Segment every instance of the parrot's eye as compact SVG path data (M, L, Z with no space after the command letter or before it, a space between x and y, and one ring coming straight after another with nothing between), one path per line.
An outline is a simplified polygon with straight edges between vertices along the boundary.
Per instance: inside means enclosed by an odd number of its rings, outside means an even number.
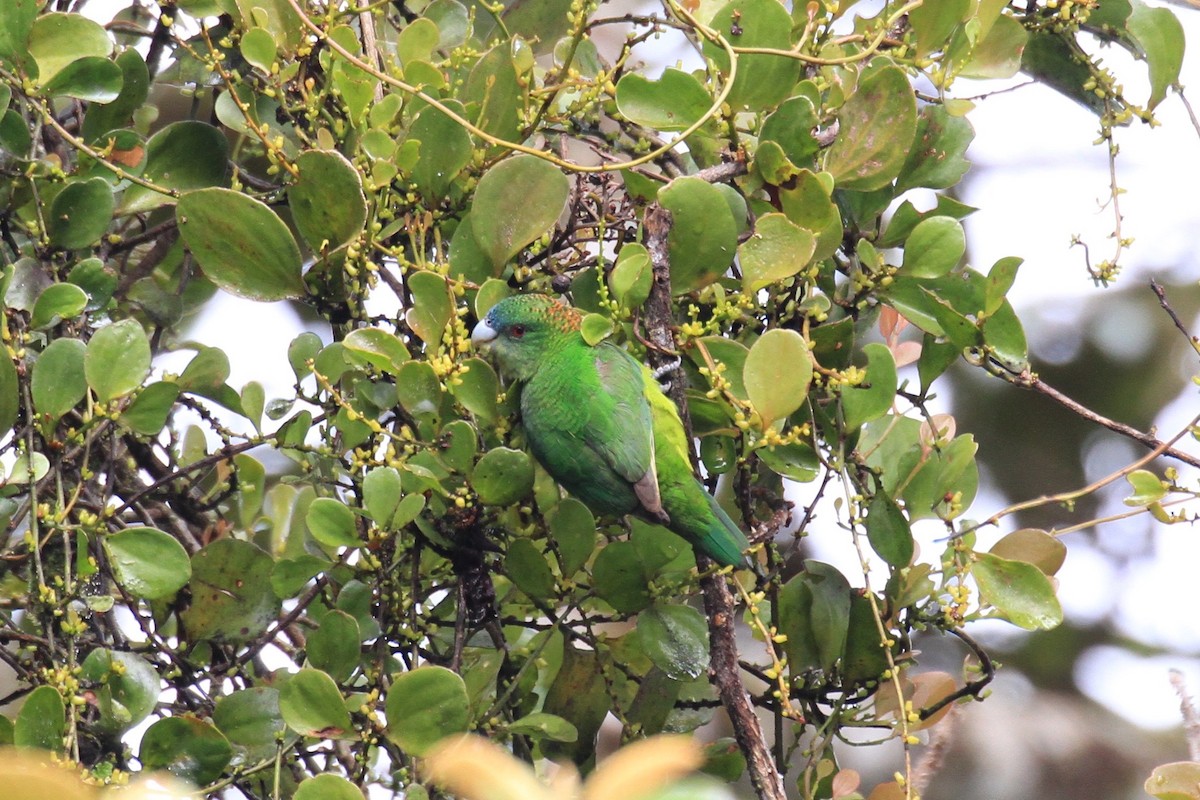
M515 339L519 339L523 337L526 332L525 326L519 324L517 325L513 325L510 329L510 336Z

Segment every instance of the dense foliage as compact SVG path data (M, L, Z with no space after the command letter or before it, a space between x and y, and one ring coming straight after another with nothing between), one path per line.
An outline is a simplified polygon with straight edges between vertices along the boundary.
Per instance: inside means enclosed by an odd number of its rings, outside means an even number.
M1093 110L1111 159L1118 127L1152 116L1178 79L1184 39L1173 14L1132 0L1008 4L991 0L781 4L776 0L664 3L626 13L589 0L499 4L460 2L325 3L308 0L131 0L105 26L79 13L83 0L8 0L0 5L0 253L6 358L0 358L0 430L6 430L0 635L19 714L0 718L0 739L54 751L101 783L161 768L213 793L248 797L349 798L368 785L420 799L447 782L467 797L535 797L537 780L479 741L424 761L446 735L475 731L528 762L552 757L591 772L606 718L624 741L699 728L724 709L731 735L698 754L675 739L653 739L593 773L585 797L619 798L702 765L707 775L668 785L659 797L720 797L745 772L759 797L855 797L856 779L837 765L843 740L899 738L905 751L894 780L861 795L914 798L922 789L914 760L952 704L980 696L994 668L966 627L995 616L1032 631L1062 621L1052 579L1066 550L1050 532L1020 529L984 552L975 549L976 441L927 404L954 361L1025 387L1035 385L1021 324L1006 298L1021 261L971 267L955 186L967 172L973 102L950 92L959 78L1010 79L1020 71ZM513 388L470 347L469 327L499 299L524 290L564 295L584 312L588 340L613 339L658 370L696 440L698 471L750 534L760 570L719 571L660 526L596 516L557 487L526 452ZM283 354L256 349L250 320L245 351L231 354L188 338L187 323L220 290L258 301L293 301L312 321ZM292 389L228 385L231 358L290 362ZM818 529L857 548L863 571L850 575L806 557L804 537ZM1123 47L1147 64L1134 102L1092 52L1097 41ZM963 662L957 675L922 669L916 636L957 638ZM1135 503L1158 515L1170 483L1131 467ZM1112 280L1125 245L1116 211L1113 255L1086 265L1099 282ZM686 60L662 71L642 65L671 45ZM178 351L193 354L177 375L154 359Z

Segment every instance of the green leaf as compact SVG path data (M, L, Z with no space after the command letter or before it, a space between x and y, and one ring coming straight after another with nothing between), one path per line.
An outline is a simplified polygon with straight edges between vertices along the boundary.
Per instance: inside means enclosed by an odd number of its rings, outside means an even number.
M402 366L397 376L397 396L402 407L411 414L418 417L437 414L441 401L442 390L440 382L431 365L425 361L409 361Z
M712 19L710 26L719 31L732 46L789 50L792 45L790 36L792 20L782 4L773 0L735 0L720 8ZM776 106L788 97L799 75L801 65L798 60L784 56L754 54L738 56L736 77L727 101L736 112L745 109L756 112ZM703 38L703 56L712 60L723 73L730 70L729 56L722 47Z
M709 659L708 627L705 617L693 607L682 605L666 605L657 603L638 614L637 629L643 650L653 663L669 677L681 681L692 680L701 676L707 668Z
M623 246L609 275L609 286L613 294L620 304L627 308L636 308L644 304L650 293L653 274L648 252L643 245L636 243L628 243Z
M883 415L893 406L898 385L898 378L895 364L891 351L881 343L870 343L863 348L868 360L864 382L858 386L843 388L840 393L843 419L846 430L852 430L867 422Z
M362 800L364 794L357 786L341 776L330 774L319 774L306 779L299 784L293 796L293 800Z
M486 172L479 181L472 206L471 225L480 249L488 256L495 268L499 269L525 247L551 229L564 209L570 186L568 179L557 167L545 160L530 155L519 155L504 160ZM521 202L513 202L513 198L521 198Z
M330 567L330 561L326 558L303 553L297 557L281 559L274 564L271 575L272 589L279 598L286 599L293 597L313 578Z
M893 567L900 568L907 567L913 558L915 545L908 521L893 499L883 492L879 492L871 498L867 508L866 527L869 542L877 554Z
M1023 56L1030 38L1029 32L1015 17L1001 14L996 20L983 39L976 44L970 55L970 59L959 71L960 77L979 79L1005 79L1013 77L1022 67Z
M537 740L547 740L559 742L574 742L578 740L578 731L574 725L559 716L542 712L533 712L510 723L507 728L511 734L529 736Z
M965 350L979 345L981 336L978 326L952 305L950 301L933 291L921 285L918 289L918 294L923 300L921 310L931 317L938 330L929 332L943 333L959 350ZM906 309L903 314L912 321L921 325Z
M19 380L16 368L11 357L6 352L0 351L0 430L8 430L12 428L16 421L19 409ZM72 401L67 409L73 406L81 396ZM35 408L39 407L35 400ZM58 391L57 386L54 391Z
M594 759L596 735L611 706L604 672L596 652L577 649L567 642L563 647L561 666L546 694L542 711L564 718L578 730L576 742L557 743L550 741L541 742L543 753L550 758L570 757L578 764Z
M1003 559L1026 562L1034 565L1047 575L1054 575L1065 561L1067 549L1060 539L1042 530L1026 528L1011 532L1003 537L987 551Z
M942 215L925 219L916 225L906 241L902 269L906 275L917 278L936 278L945 275L957 265L965 253L966 247L965 235L961 223L954 219Z
M1007 293L1015 281L1018 269L1024 261L1021 257L1006 257L998 260L987 274L985 301L982 311L986 315L994 314L1004 303Z
M63 738L66 732L65 704L57 689L46 685L36 687L28 696L17 716L14 729L13 743L18 747L39 748L62 753L64 745Z
M1128 20L1127 29L1140 54L1144 56L1147 63L1151 88L1147 109L1152 110L1164 99L1168 88L1178 83L1185 50L1185 37L1183 27L1171 9L1151 7L1141 2L1134 2L1132 13Z
M29 456L21 455L14 461L8 476L7 483L14 485L23 485L39 481L49 473L49 460L41 453L35 452Z
M180 393L179 387L173 382L161 381L147 385L120 414L119 421L135 433L144 436L156 436L166 426Z
M140 323L132 319L127 319L106 326L96 331L87 345L84 363L84 372L88 383L95 392L101 402L107 402L128 394L140 386L149 373L151 361L151 350L149 341Z
M183 192L217 186L226 183L229 144L223 132L215 126L192 120L186 120L166 125L146 142L146 158L142 177L158 186ZM127 214L147 211L174 200L169 196L135 185L125 190L120 211Z
M85 56L67 65L45 84L43 91L49 97L69 97L98 104L106 104L114 101L119 97L123 82L123 75L121 67L107 57L93 56Z
M52 421L60 418L73 408L86 394L87 386L84 374L84 365L86 348L83 342L75 339L55 339L32 366L31 391L34 406L39 415Z
M480 247L471 224L469 212L462 217L451 238L449 250L450 276L471 283L482 284L500 275L504 267L494 266L489 256Z
M973 8L971 0L928 0L911 12L909 19L916 37L918 56L925 57L937 51L946 49L951 33L963 22L967 19Z
M233 757L233 750L225 736L211 724L189 715L163 718L151 725L142 737L138 757L146 770L164 769L176 777L201 787L218 779Z
M713 282L727 271L734 256L737 244L737 224L721 191L700 177L686 176L674 180L658 191L658 201L672 216L672 225L668 237L672 292L677 295L697 290Z
M1133 490L1132 494L1123 501L1126 505L1138 507L1145 507L1161 501L1168 494L1168 486L1163 480L1150 471L1138 469L1124 476Z
M1200 763L1192 761L1166 763L1156 767L1144 783L1144 792L1160 800L1200 800Z
M658 80L651 80L636 72L626 72L616 84L616 100L618 111L625 117L636 124L662 131L680 131L690 126L702 117L713 104L713 99L703 85L693 75L674 68L666 68Z
M522 87L514 64L512 43L503 42L485 53L473 66L461 90L460 97L468 107L478 109L474 119L476 126L493 136L510 141L518 140L520 133L519 109L524 103Z
M397 675L388 691L385 708L387 717L387 737L408 752L418 756L426 755L441 738L469 730L470 715L467 691L462 678L451 670L436 666L424 666Z
M613 334L613 324L610 318L601 314L589 313L582 320L580 328L581 335L589 346L595 346Z
M363 504L368 516L380 526L387 528L402 498L401 478L398 470L392 467L376 467L367 472L363 480Z
M314 253L321 253L336 250L349 243L362 232L367 218L367 206L359 173L345 157L336 152L311 150L301 154L294 162L300 173L296 181L287 191L288 201L297 229Z
M698 339L697 343L702 346L716 364L726 366L722 376L730 382L729 390L736 398L744 400L749 399L743 378L746 362L750 350L740 342L718 336L706 336ZM693 358L698 366L707 366L698 346L694 352Z
M811 259L818 260L828 258L841 246L843 235L842 218L837 206L834 202L823 178L830 177L824 172L821 177L809 170L800 170L788 188L781 188L779 194L782 209L789 219L801 227L815 233L818 241Z
M1019 319L1009 302L1005 299L993 314L983 321L981 330L984 342L989 349L990 355L1015 373L1019 373L1029 367L1027 340Z
M322 349L322 343L320 337L311 332L305 332L298 335L289 345L287 355L288 361L298 381L311 374L308 362L314 360ZM353 331L347 338L353 337Z
M627 541L615 541L605 546L597 556L592 568L593 584L597 595L621 613L630 614L639 612L650 604L650 598L640 556L634 545Z
M236 295L254 300L269 301L299 297L305 295L305 285L301 275L301 256L295 241L286 225L270 208L258 200L236 191L220 188L194 190L180 198L176 210L176 217L185 243L207 276L220 287Z
M107 58L112 50L112 43L103 27L98 23L80 14L70 13L48 13L40 16L33 22L27 45L29 54L37 64L38 78L42 86L49 84L55 76L73 62L88 56Z
M839 135L827 152L824 169L833 174L839 188L863 191L872 191L886 186L898 175L908 155L916 129L916 103L913 91L903 70L895 66L886 66L873 71L860 81L858 88L839 111Z
M309 530L315 540L328 547L359 547L364 543L359 539L355 514L343 501L333 498L318 498L312 502L308 509L305 520Z
M978 468L975 462L975 455L979 447L970 434L957 437L950 443L929 451L924 457L925 461L917 473L909 478L903 494L909 518L913 521L934 516L950 518L955 516L946 498L957 496L957 504L964 510L971 504L978 489Z
M135 48L127 48L116 56L115 63L120 70L121 85L119 95L111 102L104 105L94 104L87 109L82 128L83 137L90 142L101 141L100 137L116 129L128 127L132 121L132 115L144 105L149 93L149 73L145 60Z
M463 419L450 421L441 431L437 443L440 461L448 468L454 472L461 474L469 473L474 463L478 448L478 432L469 422Z
M756 450L756 454L769 469L780 475L799 482L808 482L814 480L820 472L821 461L811 446L799 442L785 445L777 445Z
M1076 58L1078 45L1059 34L1051 32L1040 32L1030 35L1022 56L1021 69L1041 83L1071 99L1098 116L1105 113L1105 102L1092 91L1084 87L1092 77L1082 60Z
M96 311L107 307L117 286L116 273L111 269L107 268L99 258L87 258L77 263L68 274L68 281L82 288L88 295L88 302L85 310Z
M843 685L852 685L877 681L888 668L888 661L881 640L878 624L870 600L864 595L855 592L851 596L850 617L842 665Z
M405 318L409 326L431 349L435 349L440 345L447 325L454 313L454 306L449 294L450 290L445 278L431 271L419 271L408 275L408 287L413 296L413 301L406 314Z
M805 569L787 582L780 591L775 622L777 629L788 637L784 645L793 674L805 669L832 670L844 653L850 619L852 589L845 578L836 568L824 563L812 560L803 562Z
M274 38L266 29L258 27L252 27L244 33L239 44L241 53L247 62L266 74L270 74L272 65L276 59L276 43Z
M10 0L0 4L0 59L11 64L24 62L28 51L26 47L28 38L37 17L41 0Z
M816 240L813 233L792 223L783 213L770 213L762 216L756 221L754 233L738 247L738 257L743 271L743 292L752 293L775 282L793 276L806 266L816 248Z
M206 639L240 642L251 640L265 631L279 613L280 602L273 592L270 580L274 562L267 553L250 542L224 537L210 543L192 557L192 576L191 580L192 604L179 615L187 640L194 642Z
M819 126L820 120L812 100L804 96L794 96L782 103L777 110L766 118L761 129L760 138L762 142L776 142L788 159L794 164L801 165L810 159L821 147L813 135L813 131Z
M966 173L970 165L965 156L967 150L974 137L973 127L967 118L951 116L942 105L930 104L922 109L917 122L916 134L908 155L900 171L896 186L897 193L916 187L946 189L956 185Z
M89 653L82 665L82 677L96 686L96 706L101 714L97 727L109 735L121 733L138 724L154 710L161 692L161 681L157 672L145 659L133 653L99 648Z
M743 371L745 387L751 403L761 417L764 428L786 417L801 406L806 399L813 368L807 344L800 334L790 329L777 328L768 331L753 343L746 358Z
M999 614L1017 626L1029 630L1049 630L1062 623L1063 613L1049 578L1035 565L1018 561L1011 561L989 553L978 553L971 569L979 588L981 600L995 607Z
M376 328L360 328L352 331L346 336L342 343L352 357L371 365L383 372L392 375L396 375L401 365L411 358L409 351L403 342L392 333Z
M205 395L215 394L224 386L230 375L231 370L228 355L222 350L215 347L202 347L186 366L176 381L182 391Z
M528 496L533 488L534 469L532 459L525 452L504 447L497 447L484 454L476 464L471 476L471 483L483 504L502 506L510 505Z
M519 538L511 541L506 552L504 562L504 572L520 590L532 598L545 601L554 595L555 587L554 577L547 563L545 555L528 538Z
M465 370L459 374L459 382L451 386L451 391L457 401L479 421L489 425L494 424L499 416L497 400L500 387L498 377L489 363L479 357L474 357L463 363Z
M412 179L418 190L423 196L431 200L438 200L444 197L450 184L470 161L473 149L470 136L462 126L436 108L425 108L410 127L408 139L421 142L418 161L412 171ZM454 102L449 104L452 109L461 114L465 114L460 103Z
M571 576L585 564L595 550L596 540L596 522L593 514L584 504L573 498L564 498L547 514L546 521L559 557L560 572L565 576Z
M27 159L30 155L30 148L32 144L32 139L28 128L23 117L16 110L9 108L0 119L0 152L5 152L18 159Z
M319 350L314 360L313 371L324 378L330 385L336 385L344 373L350 368L345 356L345 346L340 342L333 342Z
M303 736L318 738L339 738L352 732L352 722L345 706L345 701L332 678L325 672L310 668L305 668L290 676L280 689L279 696L280 713L287 726Z
M192 565L187 553L176 539L163 531L146 527L133 527L119 531L103 538L102 544L117 583L135 597L154 600L171 597L192 579Z
M56 283L50 285L38 296L30 320L30 328L37 329L50 327L66 320L72 319L82 313L87 304L88 298L83 290L71 283Z
M397 54L402 64L417 61L430 61L434 49L439 44L440 36L437 23L430 19L423 17L415 20L402 29L397 39L396 48Z
M272 687L259 686L235 691L217 699L213 715L213 722L232 744L242 747L263 750L267 748L274 750L277 736L286 729L280 710L279 690Z
M261 423L265 405L265 390L260 382L250 381L244 385L240 397L240 404L246 417L253 425L261 434Z
M318 628L310 633L306 644L309 663L314 667L328 673L334 680L339 682L347 680L358 666L361 656L361 639L359 625L353 617L343 611L335 610L323 616Z

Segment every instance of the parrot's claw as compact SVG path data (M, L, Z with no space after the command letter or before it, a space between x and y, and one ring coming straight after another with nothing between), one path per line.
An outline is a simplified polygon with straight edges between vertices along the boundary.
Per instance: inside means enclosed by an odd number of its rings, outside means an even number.
M667 362L652 370L652 374L661 387L664 392L670 392L671 382L670 376L681 367L682 361L680 357L676 356L671 361Z

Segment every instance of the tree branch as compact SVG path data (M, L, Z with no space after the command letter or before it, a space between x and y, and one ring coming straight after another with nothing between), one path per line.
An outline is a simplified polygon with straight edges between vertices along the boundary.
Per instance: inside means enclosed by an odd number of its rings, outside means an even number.
M751 781L760 800L785 800L782 778L773 760L761 726L741 677L734 624L735 613L732 595L723 575L712 570L713 563L697 553L698 566L704 575L701 584L710 635L710 673L724 707L731 720L735 737L746 759ZM671 330L673 318L667 238L672 222L671 213L654 202L647 209L644 216L645 243L650 256L653 277L651 291L644 308L647 336L651 344L648 355L652 367L657 369L671 367L676 344ZM681 368L675 363L676 376L670 383L668 393L678 409L690 443L692 434Z
M1134 440L1153 450L1158 450L1161 455L1167 456L1192 466L1200 467L1200 458L1177 449L1151 434L1140 431L1128 425L1105 417L1067 396L1044 382L1032 372L1025 370L1021 374L1009 376L1010 382L1019 387L1032 390L1053 400L1082 418Z

